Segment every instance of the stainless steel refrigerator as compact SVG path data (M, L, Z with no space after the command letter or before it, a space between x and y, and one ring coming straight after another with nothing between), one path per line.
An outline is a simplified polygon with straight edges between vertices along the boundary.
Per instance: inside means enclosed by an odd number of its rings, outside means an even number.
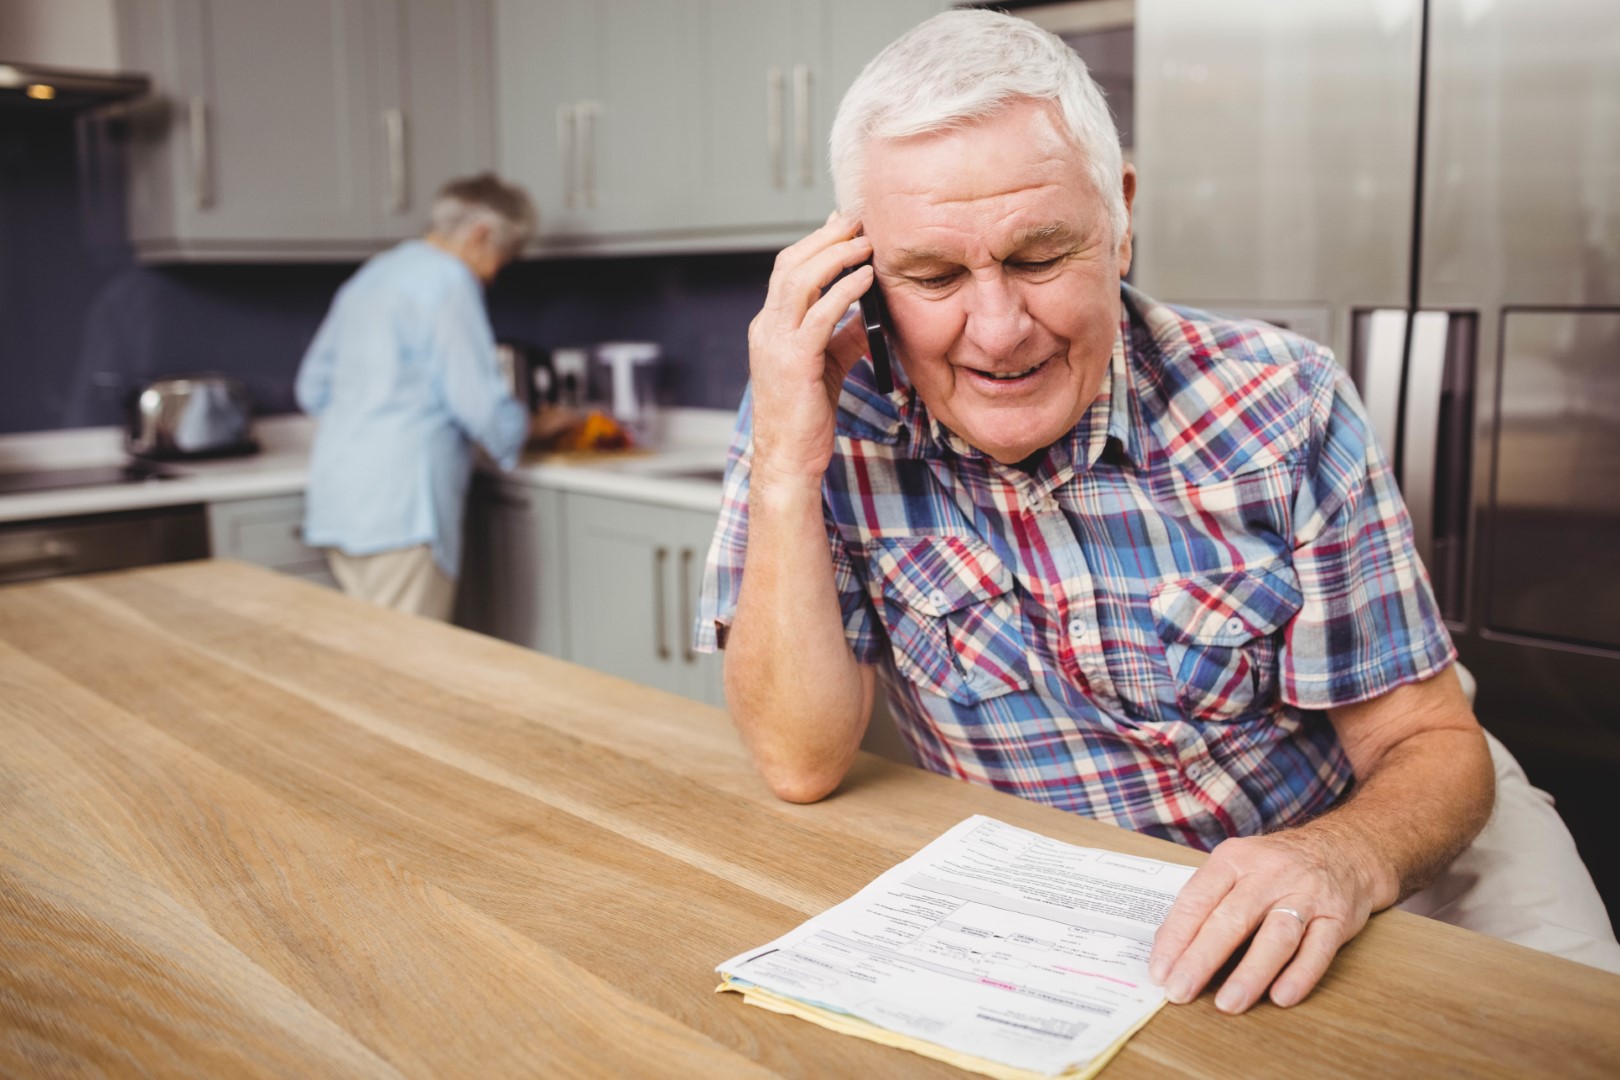
M1134 281L1155 298L1279 321L1329 345L1352 373L1397 468L1421 551L1464 662L1478 680L1476 712L1555 796L1614 912L1620 915L1620 869L1609 851L1620 781L1620 2L1594 0L1138 0L1135 12L1135 160L1139 170Z

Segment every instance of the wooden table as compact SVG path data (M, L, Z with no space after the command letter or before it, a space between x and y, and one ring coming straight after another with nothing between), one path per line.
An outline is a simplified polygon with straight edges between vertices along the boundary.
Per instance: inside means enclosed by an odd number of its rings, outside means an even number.
M714 965L836 903L970 813L983 813L1069 841L1195 863L1194 852L864 755L838 795L813 807L775 802L752 771L723 713L453 628L383 612L269 572L227 563L196 563L0 589L0 1075L323 1076L966 1076L945 1065L836 1034L715 994ZM1615 1075L1620 1069L1620 978L1415 917L1378 915L1306 1004L1227 1018L1204 999L1162 1011L1107 1069L1104 1077L1239 1076Z

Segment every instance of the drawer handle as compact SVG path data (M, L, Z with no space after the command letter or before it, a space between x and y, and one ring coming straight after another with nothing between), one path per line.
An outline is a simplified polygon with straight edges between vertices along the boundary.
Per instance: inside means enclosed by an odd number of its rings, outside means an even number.
M694 559L694 551L690 548L683 548L681 552L680 581L680 630L682 642L682 653L684 662L691 664L696 663L697 655L693 647L691 627L694 619L691 600L691 569Z
M672 657L666 636L665 587L666 568L669 556L669 548L660 545L654 552L654 614L656 655L658 659L667 661Z
M78 553L76 545L60 539L52 538L41 541L36 548L19 556L8 556L0 559L0 575L72 566Z

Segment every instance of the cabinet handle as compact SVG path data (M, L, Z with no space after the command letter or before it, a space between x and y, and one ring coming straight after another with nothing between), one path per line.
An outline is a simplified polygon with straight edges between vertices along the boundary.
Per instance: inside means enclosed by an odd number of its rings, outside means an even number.
M209 162L209 116L207 103L201 96L190 98L189 107L189 130L192 176L195 208L200 210L210 208L213 203L212 177Z
M39 542L36 547L18 554L7 553L0 556L0 579L16 573L71 567L78 555L78 547L72 542L56 538L48 538Z
M795 102L795 130L796 152L800 168L800 184L804 187L812 187L814 182L811 141L811 70L807 64L799 63L793 68Z
M694 619L691 600L691 569L695 554L691 548L683 548L681 552L680 573L680 629L682 644L682 655L685 663L691 664L696 662L697 655L692 646L692 624Z
M784 138L785 77L780 68L772 67L767 70L767 141L769 164L773 186L778 189L786 188L786 168Z
M563 184L563 203L566 209L576 209L575 166L576 140L574 106L571 102L557 105L556 116L556 132Z
M666 568L670 551L667 547L659 546L654 550L654 606L655 640L657 659L668 661L671 655L666 636L665 589Z
M406 144L407 135L405 115L401 109L392 108L382 111L388 145L389 188L388 207L393 212L404 212L408 207Z
M589 209L597 209L598 201L596 148L595 130L599 104L586 102L579 104L581 152L581 184L584 206Z

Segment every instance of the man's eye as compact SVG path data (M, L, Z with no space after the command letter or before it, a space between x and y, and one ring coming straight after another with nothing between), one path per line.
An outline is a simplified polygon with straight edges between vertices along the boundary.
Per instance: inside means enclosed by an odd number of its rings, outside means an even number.
M1012 264L1016 269L1027 272L1038 272L1052 268L1060 262L1059 257L1036 261L1021 261Z
M946 272L948 273L913 278L914 282L923 287L932 289L943 288L952 283L957 277L956 272Z

